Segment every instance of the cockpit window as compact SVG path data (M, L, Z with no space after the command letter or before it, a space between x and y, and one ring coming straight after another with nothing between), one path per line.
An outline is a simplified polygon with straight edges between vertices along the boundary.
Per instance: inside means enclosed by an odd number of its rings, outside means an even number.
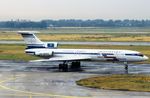
M145 55L141 54L124 54L127 56L138 56L143 57Z
M143 57L144 55L143 54L139 54L139 56Z

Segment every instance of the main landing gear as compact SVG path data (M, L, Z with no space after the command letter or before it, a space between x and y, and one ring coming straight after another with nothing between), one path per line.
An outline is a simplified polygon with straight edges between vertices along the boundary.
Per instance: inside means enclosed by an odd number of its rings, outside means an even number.
M81 63L77 61L76 62L72 62L71 65L67 65L69 64L66 62L61 63L63 64L59 64L59 71L66 72L70 71L68 70L75 71L82 69L81 68Z
M68 64L64 63L63 64L59 64L59 71L68 72Z

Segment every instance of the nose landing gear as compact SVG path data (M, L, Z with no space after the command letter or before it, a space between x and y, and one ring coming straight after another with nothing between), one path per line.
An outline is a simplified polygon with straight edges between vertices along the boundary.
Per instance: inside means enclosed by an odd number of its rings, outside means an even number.
M124 62L125 68L125 73L128 74L128 62Z

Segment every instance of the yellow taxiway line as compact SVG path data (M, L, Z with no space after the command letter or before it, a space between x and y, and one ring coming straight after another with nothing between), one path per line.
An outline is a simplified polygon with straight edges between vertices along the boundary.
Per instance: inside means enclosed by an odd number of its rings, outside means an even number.
M14 80L18 79L19 78L24 77L24 75L20 75L18 76L12 77L2 81L0 81L0 87L6 90L15 91L13 92L24 93L22 94L21 95L28 96L30 97L28 98L32 98L32 96L43 96L47 97L45 96L50 97L54 97L67 98L89 98L91 97L86 97L72 96L60 95L54 94L50 94L46 93L48 94L44 93L40 93L27 91L19 90L12 88L2 85L2 83L8 82ZM20 95L14 94L11 95L19 96L20 96ZM12 94L5 94L9 96Z
M32 98L31 94L29 97L30 98Z

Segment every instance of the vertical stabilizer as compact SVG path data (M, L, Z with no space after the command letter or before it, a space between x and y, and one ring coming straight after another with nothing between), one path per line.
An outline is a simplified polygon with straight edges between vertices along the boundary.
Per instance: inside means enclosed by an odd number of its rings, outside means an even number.
M43 44L43 42L38 39L35 35L35 33L39 33L35 31L18 31L19 35L20 33L21 35L22 36L24 40L27 45L32 45L39 44Z
M22 36L24 40L27 45L27 48L26 49L40 48L57 48L58 45L57 42L43 42L38 38L35 36L35 33L39 33L35 31L18 31L19 35L20 33L21 35Z

